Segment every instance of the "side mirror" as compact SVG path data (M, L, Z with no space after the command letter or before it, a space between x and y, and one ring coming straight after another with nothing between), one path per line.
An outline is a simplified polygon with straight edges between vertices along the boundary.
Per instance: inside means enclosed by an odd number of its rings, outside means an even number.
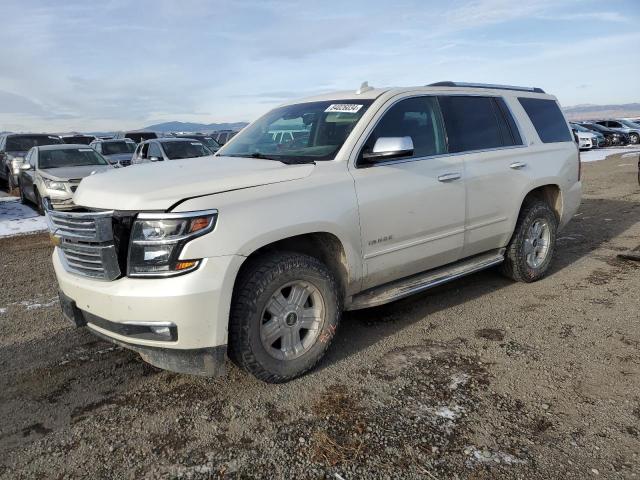
M32 168L32 166L28 163L24 163L20 165L20 170L25 171L31 170Z
M382 161L395 158L410 156L414 153L414 147L412 139L409 135L404 137L379 137L377 140L371 152L363 152L362 156L365 161L372 162Z

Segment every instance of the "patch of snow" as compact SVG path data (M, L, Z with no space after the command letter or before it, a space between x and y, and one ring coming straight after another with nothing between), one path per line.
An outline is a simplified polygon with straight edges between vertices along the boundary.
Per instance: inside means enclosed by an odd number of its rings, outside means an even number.
M22 306L26 307L26 310L32 310L40 308L45 308L50 307L58 303L59 299L57 297L53 297L41 303L39 301L29 300L19 302Z
M450 420L455 420L459 416L463 409L457 405L453 405L451 408L447 406L443 406L437 409L434 413L436 416Z
M7 308L0 308L0 315L1 315L7 312Z
M33 233L47 230L47 226L45 217L40 215L32 208L21 203L14 197L0 197L0 238Z
M500 451L492 452L487 449L480 450L474 446L469 446L464 449L464 453L470 457L467 461L468 464L479 463L500 463L508 465L527 463L526 460L518 458L505 452Z
M451 382L450 380L449 388L450 390L454 390L458 388L458 387L467 383L469 379L469 375L465 373L460 373L462 374L456 374L451 377Z
M624 153L623 157L629 157L638 155L640 152L640 148L633 146L635 147L604 148L588 150L589 151L580 152L580 158L582 162L591 162L603 160L609 156L617 154Z

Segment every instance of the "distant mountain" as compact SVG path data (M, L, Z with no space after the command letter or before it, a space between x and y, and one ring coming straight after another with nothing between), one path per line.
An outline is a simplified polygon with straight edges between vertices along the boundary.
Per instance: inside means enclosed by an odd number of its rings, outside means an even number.
M629 104L606 105L598 105L588 104L565 107L563 109L565 116L570 120L585 120L601 118L613 118L636 117L640 117L640 103L627 103Z
M159 132L178 132L182 131L191 132L208 132L220 130L239 130L244 127L249 123L245 122L221 123L215 123L207 124L187 122L171 121L147 126L142 129Z

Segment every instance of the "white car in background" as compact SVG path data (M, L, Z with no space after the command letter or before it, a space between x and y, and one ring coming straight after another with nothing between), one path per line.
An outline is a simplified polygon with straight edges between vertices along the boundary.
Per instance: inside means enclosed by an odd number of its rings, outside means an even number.
M599 147L598 146L597 136L593 133L587 131L588 129L575 124L570 124L572 130L577 140L578 146L580 150L586 150Z

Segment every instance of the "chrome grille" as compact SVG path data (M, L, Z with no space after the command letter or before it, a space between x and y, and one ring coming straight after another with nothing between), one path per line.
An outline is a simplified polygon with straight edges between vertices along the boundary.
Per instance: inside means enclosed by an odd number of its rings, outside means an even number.
M67 271L87 277L105 280L113 280L119 277L121 273L118 262L118 258L113 236L112 223L112 211L86 212L64 212L52 210L47 203L46 214L50 232L58 241L58 252L62 264Z

